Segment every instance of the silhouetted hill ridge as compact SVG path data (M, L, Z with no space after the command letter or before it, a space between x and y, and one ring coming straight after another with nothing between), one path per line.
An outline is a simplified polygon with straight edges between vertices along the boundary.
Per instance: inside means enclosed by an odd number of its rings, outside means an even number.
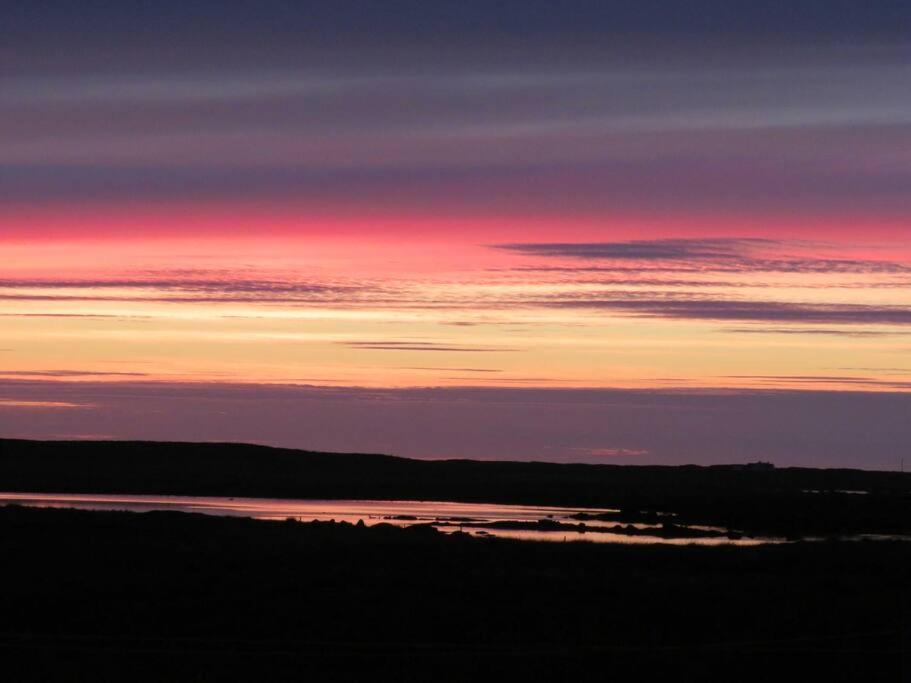
M326 499L442 500L597 507L674 512L689 523L708 523L769 533L911 533L911 474L859 470L795 468L745 469L735 466L643 466L459 460L416 460L380 454L322 453L247 444L92 441L46 441L0 440L0 490L24 492L152 494ZM863 496L845 491L867 491Z

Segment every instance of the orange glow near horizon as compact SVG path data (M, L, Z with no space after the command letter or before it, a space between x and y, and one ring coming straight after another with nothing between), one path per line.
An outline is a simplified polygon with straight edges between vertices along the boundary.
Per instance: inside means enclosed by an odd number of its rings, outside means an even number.
M261 214L218 212L179 214L174 208L123 218L116 212L81 212L22 223L34 232L10 230L1 241L5 276L0 285L0 312L4 327L1 377L64 381L216 381L385 387L448 386L799 388L881 391L905 390L907 336L903 319L892 320L889 313L906 309L908 244L876 238L891 234L886 227L862 243L818 239L823 233L809 228L794 239L776 239L774 230L761 235L775 243L741 246L735 238L750 226L725 233L720 245L749 252L710 258L688 255L689 246L719 240L720 226L695 233L687 221L658 232L646 221L633 225L563 221L530 229L518 218L459 222L451 217L433 222L306 217L271 223ZM668 239L680 242L685 253L664 257L583 257L494 247L498 244L553 243L661 244ZM719 310L701 310L702 300ZM779 234L795 235L786 225Z

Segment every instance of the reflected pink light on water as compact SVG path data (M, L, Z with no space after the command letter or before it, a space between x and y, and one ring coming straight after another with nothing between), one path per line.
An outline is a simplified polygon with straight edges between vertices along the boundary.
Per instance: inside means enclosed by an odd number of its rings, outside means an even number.
M648 544L646 543L718 545L722 544L753 545L770 542L772 539L684 538L666 538L658 535L659 525L637 523L624 525L644 531L654 527L656 535L634 535L597 530L612 526L613 522L587 520L584 526L587 530L564 529L550 530L462 527L462 523L535 522L542 520L576 523L570 516L579 513L599 514L618 510L600 508L536 506L437 501L341 500L311 500L106 494L0 493L0 504L17 504L31 507L84 509L89 510L121 510L137 512L170 511L271 520L328 521L355 523L362 521L367 525L385 523L403 527L419 524L432 524L445 534L461 530L473 535L530 540Z

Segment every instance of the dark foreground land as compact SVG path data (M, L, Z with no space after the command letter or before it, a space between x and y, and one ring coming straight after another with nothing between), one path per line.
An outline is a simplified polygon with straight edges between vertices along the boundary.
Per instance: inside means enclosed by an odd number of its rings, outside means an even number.
M641 546L523 542L443 534L431 528L264 521L159 512L136 513L0 507L0 676L9 681L164 681L562 681L911 681L911 541L814 541L752 547ZM717 525L755 535L784 535L792 538L911 533L911 475L851 470L749 469L730 467L625 467L457 461L426 462L375 455L335 455L237 445L0 441L0 491L168 494L277 497L453 500L619 508L626 519L670 512L678 523Z
M737 681L749 680L908 681L907 658L911 544L902 542L824 542L741 548L618 546L577 543L533 543L445 535L427 528L366 527L329 523L270 522L162 512L140 513L0 507L0 616L0 661L5 681L479 681L483 680L576 681L598 680Z
M718 526L749 535L798 538L873 534L911 534L911 474L856 470L789 468L767 470L735 467L570 465L545 463L414 460L383 455L319 453L248 445L133 442L48 442L0 440L0 491L194 495L329 499L437 500L615 508L627 512L620 521L636 521L638 515L673 513L677 522Z

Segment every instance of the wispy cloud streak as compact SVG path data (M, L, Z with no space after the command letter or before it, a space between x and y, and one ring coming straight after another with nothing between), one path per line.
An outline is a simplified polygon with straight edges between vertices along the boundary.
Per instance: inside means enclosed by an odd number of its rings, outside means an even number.
M810 243L798 241L755 238L669 239L579 243L515 243L494 245L498 248L530 256L572 260L618 262L617 269L627 271L648 270L731 273L768 272L786 273L899 274L911 274L911 264L886 260L843 258L807 255L808 251L831 251L836 245ZM599 265L596 269L611 273L611 265ZM570 266L562 266L569 271L574 269ZM788 252L801 252L790 256Z

